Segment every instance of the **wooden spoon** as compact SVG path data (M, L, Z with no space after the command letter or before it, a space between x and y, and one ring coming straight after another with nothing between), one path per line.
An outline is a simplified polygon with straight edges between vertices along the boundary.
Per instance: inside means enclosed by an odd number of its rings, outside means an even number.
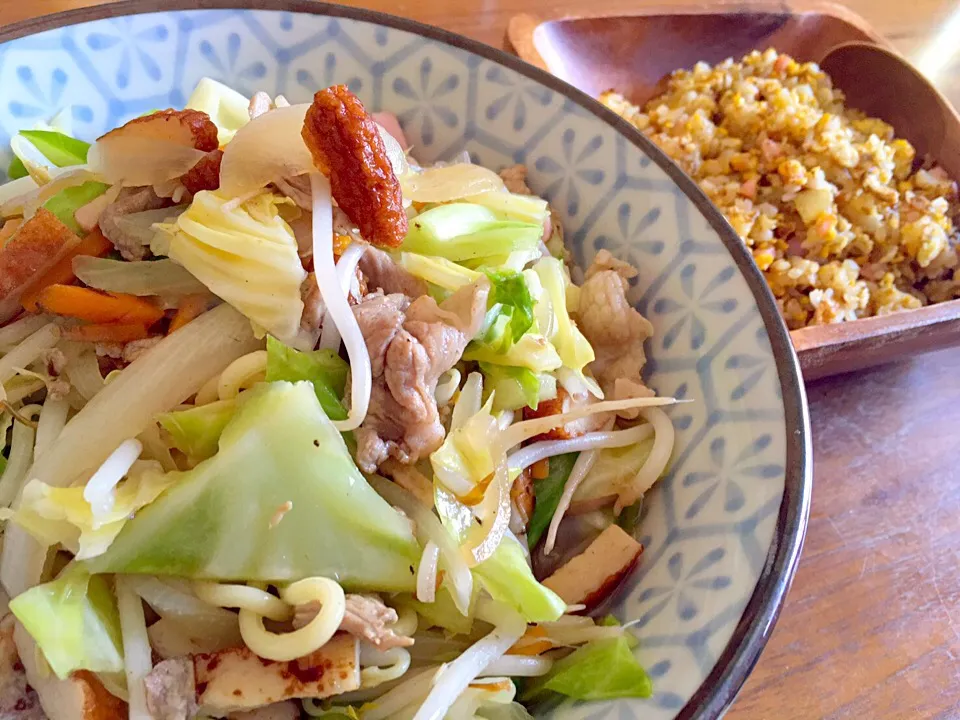
M893 126L897 135L906 139L916 148L918 158L931 157L954 179L960 178L960 116L941 93L918 71L897 53L889 49L865 42L849 42L837 46L828 51L820 61L820 67L833 79L833 84L844 92L847 104L871 116L879 118Z

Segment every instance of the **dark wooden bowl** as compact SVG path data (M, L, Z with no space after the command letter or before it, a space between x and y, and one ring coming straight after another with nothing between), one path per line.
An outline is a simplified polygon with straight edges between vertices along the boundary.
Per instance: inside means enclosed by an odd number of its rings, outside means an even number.
M714 64L728 57L738 59L754 49L774 48L803 61L821 62L833 48L852 42L870 43L892 51L887 42L860 17L842 6L808 0L793 0L789 3L758 0L746 2L682 6L643 6L632 15L559 17L514 16L508 26L508 40L519 57L546 70L594 97L613 87L639 106L659 94L670 71L692 67L698 60ZM951 301L915 310L834 325L805 328L791 333L807 381L910 357L919 353L960 345L960 301ZM871 68L857 68L846 77L834 77L835 84L848 92L848 102L891 123L899 134L919 148L929 147L930 125L946 127L945 138L931 154L956 178L960 163L960 119L950 105L900 57L904 71L896 74L901 92L891 97L911 98L895 107L877 103L878 96L865 97L863 87L882 87L885 81L871 81ZM928 109L904 114L902 104ZM874 73L889 78L890 68L885 66Z

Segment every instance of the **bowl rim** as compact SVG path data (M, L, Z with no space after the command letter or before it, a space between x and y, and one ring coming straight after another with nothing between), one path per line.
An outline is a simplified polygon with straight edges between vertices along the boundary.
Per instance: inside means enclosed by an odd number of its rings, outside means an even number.
M710 672L676 716L676 720L718 720L732 704L760 656L772 632L797 569L809 517L812 488L812 452L809 414L798 359L769 287L733 228L693 181L676 164L637 129L585 93L542 70L494 46L431 25L379 11L310 0L119 0L105 4L69 10L19 21L0 28L0 44L34 34L92 21L159 12L218 10L247 10L280 11L343 18L389 27L462 49L508 68L560 94L614 129L656 163L694 204L721 239L752 292L773 350L784 407L786 434L785 485L774 534L763 569L733 633Z

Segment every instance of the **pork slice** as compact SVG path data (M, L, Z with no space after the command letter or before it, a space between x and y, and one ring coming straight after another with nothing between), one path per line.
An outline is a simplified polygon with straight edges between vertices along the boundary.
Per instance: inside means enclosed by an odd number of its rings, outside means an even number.
M653 326L627 301L628 280L638 273L631 265L615 259L607 250L601 250L586 274L586 279L581 289L577 317L578 326L593 348L596 358L589 368L609 398L636 396L647 392L641 378L641 372L645 363L644 343L653 333Z
M467 344L477 332L486 309L489 283L485 280L466 286L439 305L430 296L421 296L412 303L403 294L373 295L355 307L354 311L367 345L373 374L373 386L368 414L357 434L359 466L366 472L374 472L389 456L405 464L411 464L438 448L443 441L444 433L434 396L438 378L459 360Z
M385 294L400 293L410 297L418 297L427 294L428 288L426 283L396 263L389 254L377 248L371 246L365 252L359 263L359 267L366 279L370 290L382 290Z
M396 624L399 619L397 612L382 601L377 595L348 594L345 598L346 609L339 630L369 642L382 651L397 647L408 647L414 644L413 638L397 634L390 626ZM320 609L319 603L311 602L295 607L294 628L302 628L315 618Z
M152 187L134 187L122 189L115 201L107 206L101 213L99 219L100 228L105 237L114 245L124 259L130 261L142 260L146 256L148 248L143 245L138 237L130 236L117 222L122 216L134 213L160 209L171 205L168 199L159 197Z

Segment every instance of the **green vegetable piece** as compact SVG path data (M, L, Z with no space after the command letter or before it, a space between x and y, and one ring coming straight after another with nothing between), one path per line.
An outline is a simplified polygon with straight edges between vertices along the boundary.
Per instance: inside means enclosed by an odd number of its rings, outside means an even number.
M452 203L433 208L422 213L413 219L402 247L404 251L441 257L455 262L534 248L539 244L543 226L530 223L497 220L496 214L484 207L467 203Z
M491 308L498 304L510 309L509 318L509 334L510 344L517 341L533 326L534 318L534 300L521 273L509 271L489 271L485 272L491 283L492 289L488 303Z
M502 410L515 410L525 406L535 410L540 402L542 391L549 390L550 381L553 380L554 396L556 392L554 377L547 375L539 375L526 368L480 362L480 369L486 378L485 388L489 388L495 393L493 409L496 413ZM540 382L545 378L549 378L545 383Z
M91 575L76 565L66 569L57 580L31 588L10 601L10 609L37 643L51 667L59 678L64 679L77 670L88 670L94 672L122 672L124 668L119 616L114 596L104 578Z
M307 381L312 382L317 397L327 416L334 420L344 420L348 414L341 401L345 390L346 379L349 368L348 364L332 350L319 350L311 352L302 352L289 347L272 336L268 336L267 343L268 358L266 376L267 382L284 381L290 382Z
M474 573L487 591L495 600L506 603L520 612L528 623L557 621L566 610L566 603L554 592L537 581L533 576L520 543L508 535L501 542L492 556L474 568Z
M221 435L218 453L192 470L176 473L176 484L129 521L106 553L90 561L90 570L99 573L143 573L201 579L288 582L311 576L322 576L337 580L349 591L410 592L415 586L415 573L421 552L406 521L368 485L350 456L342 438L323 411L309 382L261 384L241 394L235 415Z
M90 144L65 134L52 130L23 130L19 134L29 141L52 163L58 167L66 167L86 164Z
M18 157L14 156L9 165L7 172L8 180L14 180L22 178L29 174L22 160Z
M501 219L534 223L543 226L549 214L549 209L547 201L534 195L525 195L491 191L463 198L464 202L481 205L491 210Z
M549 690L579 700L595 701L634 697L649 698L653 691L652 681L632 653L628 639L624 636L591 641L568 656L556 662L551 671L544 679L531 687L528 697L545 690Z
M52 197L44 204L44 208L51 212L65 225L75 233L79 234L83 232L75 218L76 211L93 200L105 193L110 186L94 181L89 181L80 185L66 188Z
M216 454L222 432L233 417L236 409L236 400L225 400L211 403L187 410L165 413L157 416L157 421L170 435L174 446L195 462L204 460Z
M425 603L417 601L415 597L399 602L413 609L426 620L429 625L442 628L454 634L466 635L472 632L473 626L472 606L467 616L461 614L457 608L448 589L444 586L437 591L434 603Z
M546 478L533 481L536 500L533 515L530 522L527 535L529 547L533 549L549 526L563 492L564 486L574 466L578 453L570 453L549 458L549 472Z

